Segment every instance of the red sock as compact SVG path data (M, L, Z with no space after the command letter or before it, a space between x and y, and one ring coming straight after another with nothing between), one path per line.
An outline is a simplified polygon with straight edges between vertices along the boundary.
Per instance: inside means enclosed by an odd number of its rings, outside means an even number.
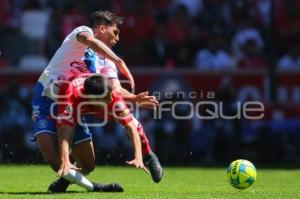
M150 154L151 150L151 147L147 138L143 129L142 125L139 122L138 125L137 129L140 135L142 146L142 153L143 157Z

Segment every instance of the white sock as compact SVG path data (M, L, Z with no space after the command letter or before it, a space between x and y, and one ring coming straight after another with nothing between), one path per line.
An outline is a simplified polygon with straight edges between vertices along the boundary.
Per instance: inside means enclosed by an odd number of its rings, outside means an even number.
M79 172L73 169L70 169L68 174L65 176L64 177L64 178L72 183L74 183L90 191L92 191L94 188L93 184Z

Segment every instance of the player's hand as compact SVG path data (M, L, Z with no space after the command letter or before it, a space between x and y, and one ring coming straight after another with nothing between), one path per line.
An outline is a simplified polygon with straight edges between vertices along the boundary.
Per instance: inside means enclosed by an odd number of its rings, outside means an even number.
M126 161L127 164L131 166L133 166L137 168L143 169L145 172L149 174L149 171L145 166L142 160L140 160L136 158L135 159L130 161Z
M61 164L60 168L57 173L58 178L59 177L62 177L67 175L69 173L70 169L76 170L80 170L80 168L78 168L70 163L69 161L63 161Z
M145 108L149 108L153 109L157 107L158 105L159 107L159 103L155 97L156 96L149 96L149 92L147 91L148 92L143 92L136 95L135 100L135 101L139 106L140 107Z

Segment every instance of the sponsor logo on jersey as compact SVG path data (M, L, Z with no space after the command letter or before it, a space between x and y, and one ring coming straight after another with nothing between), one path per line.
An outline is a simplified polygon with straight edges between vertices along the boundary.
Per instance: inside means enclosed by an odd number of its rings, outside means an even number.
M41 128L46 128L48 125L48 121L45 119L41 119L43 120L39 120L38 123L38 127Z
M75 61L71 62L70 65L71 67L76 69L77 70L82 73L87 73L89 72L85 64L81 62Z

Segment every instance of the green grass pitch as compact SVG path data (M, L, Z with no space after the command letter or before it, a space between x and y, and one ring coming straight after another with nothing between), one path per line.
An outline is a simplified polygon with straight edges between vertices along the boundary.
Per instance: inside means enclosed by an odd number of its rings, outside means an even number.
M128 198L132 199L137 198L147 198L151 199L164 198L168 198L172 199L177 198L214 199L246 199L250 198L257 199L293 199L300 198L300 170L284 170L258 169L257 181L248 189L242 191L232 188L227 182L225 169L189 168L165 168L165 174L163 180L158 184L153 183L150 177L144 171L123 166L119 167L97 167L93 173L88 178L94 181L103 182L118 182L123 185L125 192L121 193L90 193L86 192L81 188L75 185L69 186L68 193L60 194L50 194L46 192L48 184L56 178L55 173L50 170L50 167L46 166L32 165L28 166L10 165L4 165L0 167L0 198L7 199L11 198L38 199L55 199L59 198L64 199L75 199L79 198L88 199L102 199L100 198L119 199Z

